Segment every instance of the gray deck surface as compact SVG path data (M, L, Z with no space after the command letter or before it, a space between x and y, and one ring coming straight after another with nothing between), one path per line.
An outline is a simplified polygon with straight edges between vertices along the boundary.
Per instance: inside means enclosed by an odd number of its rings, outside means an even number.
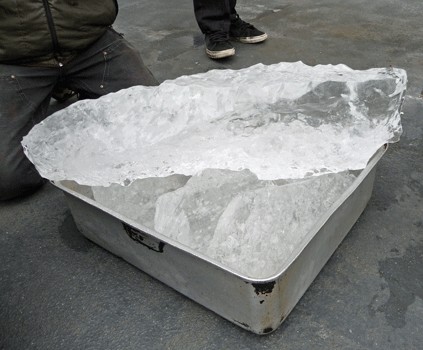
M11 350L36 349L376 349L422 349L423 329L423 101L420 95L423 85L423 2L419 0L343 0L260 1L240 0L237 8L242 17L268 33L269 38L265 43L254 45L236 44L236 57L216 62L206 57L203 37L196 26L191 1L123 0L115 27L140 49L145 62L160 81L217 68L242 68L258 63L270 64L282 61L301 61L309 65L342 63L356 69L392 66L407 69L409 85L403 111L403 135L399 143L392 145L379 163L372 198L361 217L284 323L270 335L258 336L242 329L178 293L84 238L76 228L63 194L49 183L28 198L0 203L0 349Z

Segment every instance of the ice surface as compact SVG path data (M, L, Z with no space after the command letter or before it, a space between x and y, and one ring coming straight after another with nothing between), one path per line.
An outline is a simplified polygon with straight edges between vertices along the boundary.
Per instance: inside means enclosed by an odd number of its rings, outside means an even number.
M405 70L390 68L371 69L363 71L353 70L344 65L309 66L296 62L266 66L261 64L239 70L216 70L166 81L157 87L136 86L95 100L80 101L54 114L38 125L23 140L25 153L44 177L53 180L73 180L81 184L106 187L112 183L126 185L139 178L164 177L173 174L193 175L207 168L238 170L248 169L263 181L284 178L301 178L306 176L343 171L347 169L362 169L378 148L385 143L398 141L401 133L400 111L407 80Z

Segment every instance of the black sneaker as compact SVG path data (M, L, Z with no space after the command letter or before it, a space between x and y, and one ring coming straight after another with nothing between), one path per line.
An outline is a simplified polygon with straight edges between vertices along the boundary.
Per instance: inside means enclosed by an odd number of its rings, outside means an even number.
M235 49L231 43L229 42L229 38L228 34L223 31L219 31L214 33L206 34L205 37L206 49L206 53L210 58L214 59L225 58L223 57L233 56L235 53Z
M237 16L236 20L231 22L229 35L231 40L238 41L242 43L256 43L261 42L267 39L267 34L257 29L252 25L243 21Z

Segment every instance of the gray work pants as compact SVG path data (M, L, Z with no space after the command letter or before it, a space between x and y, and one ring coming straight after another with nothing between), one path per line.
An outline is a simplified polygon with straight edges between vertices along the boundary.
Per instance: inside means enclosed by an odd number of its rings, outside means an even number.
M22 139L31 129L35 125L47 117L47 113L52 93L56 84L65 82L69 89L80 93L89 98L96 98L111 92L137 85L155 86L158 82L144 64L138 52L120 35L110 28L105 35L63 67L51 68L40 68L0 64L0 200L4 200L29 193L40 186L43 181L33 165L24 155L21 144Z

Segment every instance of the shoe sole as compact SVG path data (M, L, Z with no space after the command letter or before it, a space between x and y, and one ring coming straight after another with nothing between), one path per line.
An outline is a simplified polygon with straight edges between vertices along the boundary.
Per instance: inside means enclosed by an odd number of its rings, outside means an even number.
M259 36L249 37L231 37L230 39L234 41L238 41L238 42L251 44L254 43L258 43L266 40L268 36L267 36L266 32L265 34Z
M219 51L211 51L206 48L206 52L207 56L213 59L217 59L231 56L235 55L235 48Z

